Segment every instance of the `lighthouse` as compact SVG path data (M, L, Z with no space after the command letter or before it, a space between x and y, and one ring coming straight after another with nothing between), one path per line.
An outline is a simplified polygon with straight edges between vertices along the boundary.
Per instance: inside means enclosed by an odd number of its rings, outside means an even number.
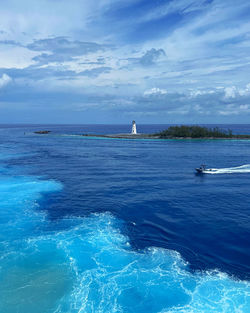
M136 126L136 122L134 121L132 121L132 129L131 134L137 134Z

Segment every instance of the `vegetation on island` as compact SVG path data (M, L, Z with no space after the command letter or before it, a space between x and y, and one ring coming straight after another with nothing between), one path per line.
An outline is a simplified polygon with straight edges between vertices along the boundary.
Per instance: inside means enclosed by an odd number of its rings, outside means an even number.
M159 138L250 138L250 135L233 135L231 130L230 129L226 130L222 130L217 127L213 128L210 128L198 126L187 126L181 125L183 126L171 126L167 129L159 133L153 135L159 136Z

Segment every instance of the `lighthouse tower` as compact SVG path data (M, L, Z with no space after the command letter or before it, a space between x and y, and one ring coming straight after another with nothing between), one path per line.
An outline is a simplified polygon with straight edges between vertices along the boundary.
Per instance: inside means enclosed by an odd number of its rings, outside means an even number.
M132 121L132 129L131 134L137 134L136 126L136 122L134 121Z

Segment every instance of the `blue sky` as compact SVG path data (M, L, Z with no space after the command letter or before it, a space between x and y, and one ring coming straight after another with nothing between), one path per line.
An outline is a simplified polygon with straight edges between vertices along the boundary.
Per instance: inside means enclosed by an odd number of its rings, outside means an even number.
M249 123L250 117L250 2L246 0L201 0L78 0L2 0L0 12L0 123L129 123L134 119L139 123Z

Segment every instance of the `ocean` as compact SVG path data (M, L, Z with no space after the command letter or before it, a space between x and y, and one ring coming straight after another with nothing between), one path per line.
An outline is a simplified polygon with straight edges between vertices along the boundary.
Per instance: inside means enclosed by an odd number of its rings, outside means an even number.
M250 205L250 140L183 140L117 139L75 136L84 133L97 134L130 132L131 125L0 125L0 313L109 313L113 312L136 313L207 313L246 313L250 312L250 223L249 219ZM226 129L231 128L235 134L250 134L250 125L213 125ZM165 129L168 125L137 125L137 132L152 133ZM196 175L194 169L201 164L206 164L215 171L204 175ZM51 135L35 135L36 130L51 130Z

